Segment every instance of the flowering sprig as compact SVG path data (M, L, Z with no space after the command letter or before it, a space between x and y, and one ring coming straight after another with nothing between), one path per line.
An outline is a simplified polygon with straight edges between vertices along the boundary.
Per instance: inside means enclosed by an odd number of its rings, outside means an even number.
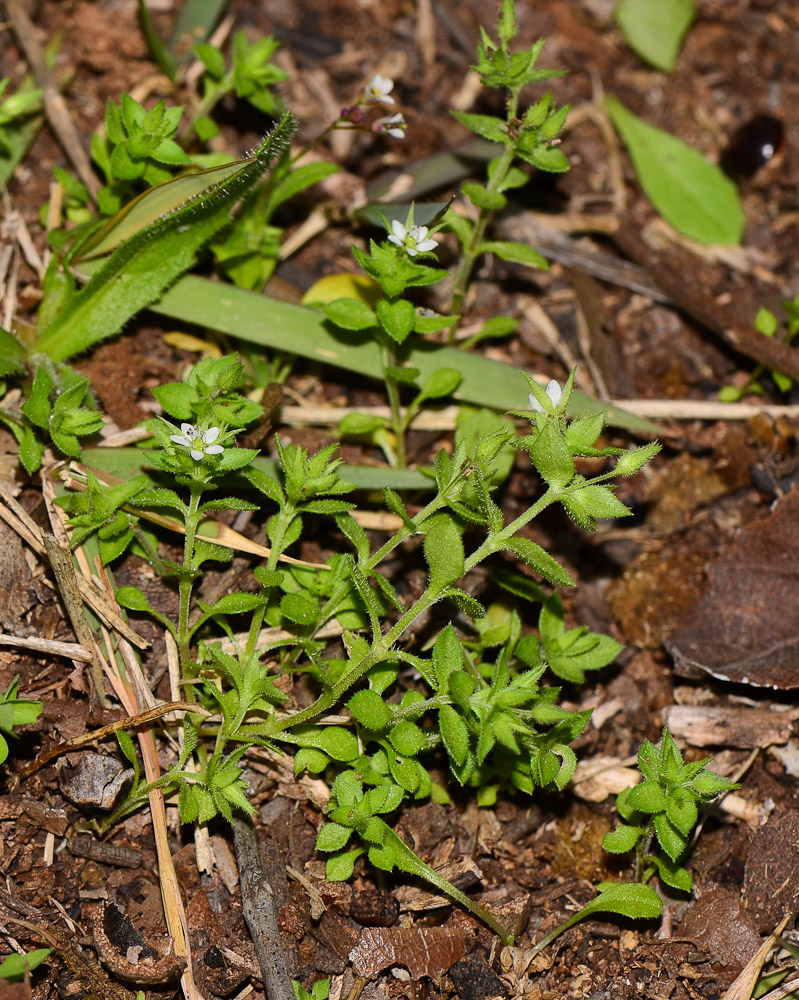
M428 227L422 226L417 226L412 223L412 210L405 225L397 219L391 221L391 231L388 236L388 241L404 249L410 257L414 257L419 253L426 253L431 251L438 245L438 241L428 237Z
M401 112L396 114L378 119L373 126L373 131L378 133L384 132L395 138L403 139L404 137L407 124Z
M354 105L342 108L338 120L329 128L354 128L377 133L385 133L397 139L403 139L407 124L401 112L379 118L369 126L362 124L370 107L381 105L395 105L395 100L391 95L395 85L394 80L376 73L368 83L363 86Z
M394 81L377 73L368 84L364 87L364 97L366 102L376 104L380 103L392 105L395 104L395 99L389 95L394 87Z
M550 401L553 407L558 407L562 397L563 391L559 383L553 379L548 384L546 388L546 395ZM528 396L531 409L542 414L546 412L545 405L537 399L535 395L531 392Z
M206 456L222 454L224 450L223 445L214 443L220 435L220 427L210 427L204 431L194 425L187 423L181 423L181 434L170 434L170 440L180 446L188 448L191 456L196 461L200 461Z

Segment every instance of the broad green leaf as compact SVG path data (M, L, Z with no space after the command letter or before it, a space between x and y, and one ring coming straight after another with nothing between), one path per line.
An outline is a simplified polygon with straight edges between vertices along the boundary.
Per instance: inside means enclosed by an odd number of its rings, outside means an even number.
M457 580L464 572L464 552L462 538L457 526L451 517L445 514L435 514L424 524L427 530L424 543L424 551L426 560L430 569L430 587L434 593L438 591Z
M612 882L598 884L599 894L581 909L555 928L535 945L534 952L539 953L561 934L581 920L598 913L608 912L635 919L653 919L661 915L663 907L662 900L651 886L643 883L619 883Z
M378 693L372 689L357 691L348 702L347 706L360 724L369 730L378 731L385 729L392 721L392 713Z
M687 789L677 788L669 792L666 799L666 814L670 822L683 836L688 837L698 818L698 812L695 800Z
M524 264L542 270L549 270L549 265L546 259L529 245L520 242L506 241L484 241L477 248L479 253L492 253L504 260Z
M558 586L574 586L574 581L567 572L551 555L530 539L518 537L513 537L503 541L503 547L513 552L550 582Z
M170 192L167 204L159 207L153 222L152 205L144 212L152 220L119 241L118 234L110 232L104 234L109 246L117 246L110 257L54 321L37 344L37 348L57 360L63 360L116 333L133 315L152 302L193 264L199 250L229 220L232 207L260 177L287 145L294 126L288 113L261 145L254 157L236 164L236 170L220 179L218 174L199 191L186 186L197 178L179 178L167 184L180 184L179 200ZM124 232L126 220L120 220ZM95 243L93 252L100 250Z
M403 343L413 329L416 318L416 314L412 304L406 299L400 298L393 302L383 299L377 303L376 312L381 324L391 338L399 344Z
M138 588L134 586L124 586L117 589L116 594L117 601L121 606L133 611L152 611L151 607L143 592Z
M732 782L715 772L705 769L692 780L691 787L700 797L704 802L715 797L723 792L732 790L739 787L737 783Z
M476 207L491 210L501 210L507 205L507 199L502 193L490 191L481 185L473 182L462 185L462 191Z
M609 116L625 142L642 186L658 212L678 231L705 244L739 244L744 230L745 218L736 186L717 166L711 164L698 152L676 137L642 121L613 96L607 95L606 106Z
M687 840L669 820L665 813L659 813L653 817L653 823L658 841L668 856L676 862L687 848Z
M408 720L403 720L393 727L389 734L389 739L396 752L408 757L415 756L425 745L425 738L419 727L414 723Z
M40 948L23 955L12 954L4 958L0 966L0 978L10 983L22 980L26 974L32 971L48 958L51 953L52 949L48 948ZM10 990L8 996L13 995Z
M644 60L663 72L672 72L683 37L694 17L694 0L622 0L615 10L615 18L631 48Z
M626 853L634 847L644 832L645 827L620 824L617 828L605 835L602 845L604 850L613 853Z
M627 800L630 806L639 811L646 813L659 813L666 809L666 794L664 790L658 783L651 781L645 781L631 789Z
M690 892L692 887L693 880L691 875L686 869L670 859L655 855L649 859L656 867L661 880L672 887L685 892Z
M353 832L351 828L346 827L334 822L330 821L323 826L318 835L316 843L316 849L321 851L330 852L338 850L345 846Z
M323 751L336 761L348 761L355 760L359 754L358 741L354 734L348 730L338 726L323 726L301 725L281 735L281 738L301 746L311 747Z
M326 879L331 882L346 881L352 876L355 862L359 856L365 852L364 848L357 849L339 854L327 859L325 869Z
M487 115L453 112L453 117L471 131L489 140L503 144L508 138L508 126L501 118Z
M280 603L280 609L283 615L291 621L304 626L309 626L315 623L318 613L318 606L311 600L302 594L289 593L284 595Z
M537 437L530 452L531 459L538 473L547 484L557 489L564 487L574 478L575 472L574 461L564 438L552 420L547 420Z
M325 317L337 326L347 330L356 331L370 328L377 325L377 319L374 312L365 303L358 299L348 298L341 298L324 305L324 311Z
M470 746L469 731L461 716L450 705L443 705L439 711L439 727L447 752L456 765L462 765L466 760Z
M26 352L22 344L10 333L4 329L0 327L0 377L24 371L25 366Z
M443 397L455 392L462 379L461 373L455 369L443 368L432 373L425 383L421 393L416 399L417 404L423 400Z
M230 614L237 614L253 610L264 603L260 595L243 592L238 592L225 595L211 607L205 607L205 613L209 615Z

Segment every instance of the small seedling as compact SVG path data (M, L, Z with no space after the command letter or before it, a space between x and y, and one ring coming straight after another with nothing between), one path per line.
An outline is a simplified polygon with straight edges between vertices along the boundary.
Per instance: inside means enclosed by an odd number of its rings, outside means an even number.
M52 949L48 948L40 948L25 954L12 954L3 959L0 963L0 978L8 983L14 983L22 981L26 976L44 962L50 956Z
M604 837L603 848L614 853L625 853L635 849L635 881L646 882L656 873L667 886L689 892L692 885L691 874L678 863L688 850L691 834L698 821L698 807L739 786L707 768L712 756L686 765L666 725L659 748L646 740L638 754L638 766L644 779L640 784L624 789L617 798L617 808L624 821Z
M688 852L691 834L699 819L698 807L739 786L707 768L712 757L686 765L666 725L659 748L646 740L638 754L638 765L644 781L622 791L617 798L617 809L625 821L604 837L603 846L606 851L620 854L635 850L635 881L631 883L605 882L598 885L598 895L579 911L544 937L535 947L534 952L541 951L566 930L587 917L600 912L610 912L633 919L655 919L663 913L662 899L648 882L655 875L672 888L688 892L692 886L692 876L678 861Z
M37 720L42 710L42 702L18 697L19 676L15 676L4 693L0 694L0 765L7 759L9 750L8 743L2 733L15 737L14 727L31 724Z

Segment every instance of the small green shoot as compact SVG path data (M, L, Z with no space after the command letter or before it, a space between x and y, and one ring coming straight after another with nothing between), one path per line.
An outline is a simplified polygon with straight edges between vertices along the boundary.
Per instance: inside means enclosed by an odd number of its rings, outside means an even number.
M741 388L731 385L723 387L719 393L719 400L726 402L738 402L748 394L765 395L767 389L761 380L767 370L778 390L784 394L793 387L793 380L783 373L773 369L768 370L764 365L758 365ZM799 294L792 300L783 301L782 306L786 315L787 323L780 337L783 343L790 344L799 332ZM780 329L780 323L776 315L765 307L761 307L756 316L754 325L758 332L767 337L776 337Z
M517 32L513 0L504 0L496 27L498 38L496 42L482 28L477 63L474 68L485 86L502 89L507 97L505 118L490 115L453 112L455 119L475 134L500 146L502 153L489 163L487 183L468 182L462 186L462 192L478 211L475 222L467 214L450 209L444 219L461 244L461 260L456 272L450 312L457 318L449 329L449 342L453 343L467 289L477 258L491 252L502 259L541 269L548 269L547 261L533 248L518 242L486 240L486 233L495 212L507 205L506 191L526 185L529 179L527 171L514 164L519 160L539 170L555 173L565 172L569 167L567 159L557 145L569 110L568 106L558 108L549 90L535 103L522 110L519 99L524 88L562 75L561 71L536 68L545 41L539 40L529 49L513 52L511 45Z
M39 111L41 107L41 97L44 92L40 89L20 89L16 93L4 96L11 79L7 78L0 79L0 153L7 154L12 151L13 141L10 133L28 118Z
M9 749L7 741L2 734L15 735L13 731L16 726L27 725L31 724L37 720L42 710L42 702L18 697L19 674L11 682L5 692L0 695L0 763L4 762L8 756Z
M48 959L53 949L47 948L40 948L23 955L17 954L12 954L3 959L0 963L0 979L10 983L15 983L24 980L27 975Z
M292 980L292 986L294 990L296 1000L328 1000L330 989L330 979L320 979L315 982L309 993L297 980Z
M646 740L638 754L638 764L644 782L621 791L617 799L617 809L625 822L606 835L602 846L612 853L625 853L634 849L636 881L646 882L656 873L665 884L679 890L690 891L692 884L691 874L678 863L688 849L692 831L698 820L698 807L739 786L706 767L712 757L686 765L666 725L659 748ZM655 844L664 854L652 852Z
M638 754L638 765L644 779L642 783L625 789L617 798L617 808L624 821L604 837L603 846L606 851L622 854L635 849L635 881L631 883L606 882L598 885L599 895L536 944L534 951L539 952L574 924L596 913L609 912L634 919L655 919L661 915L663 907L661 897L648 882L655 875L673 889L689 892L692 886L691 874L678 862L688 851L692 832L698 821L698 806L740 786L707 768L710 758L684 765L682 756L666 725L659 749L646 740ZM663 853L652 851L656 845Z

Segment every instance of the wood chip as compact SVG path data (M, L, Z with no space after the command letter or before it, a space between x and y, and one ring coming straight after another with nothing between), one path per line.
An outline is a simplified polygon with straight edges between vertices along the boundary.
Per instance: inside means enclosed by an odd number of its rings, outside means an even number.
M768 710L739 707L676 705L669 710L667 721L673 736L695 747L723 746L750 749L786 744L793 734L795 721L799 718L799 710L777 713Z

